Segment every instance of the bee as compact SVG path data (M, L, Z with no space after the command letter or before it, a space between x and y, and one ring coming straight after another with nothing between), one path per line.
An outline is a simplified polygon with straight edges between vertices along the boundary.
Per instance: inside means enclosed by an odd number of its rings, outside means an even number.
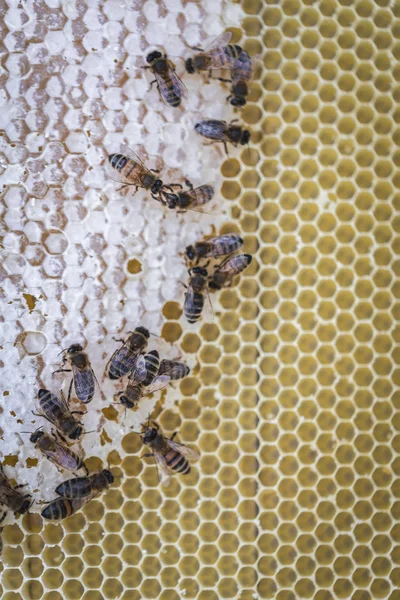
M89 403L93 398L95 391L95 387L96 379L87 354L83 350L82 346L79 344L72 344L67 350L63 351L63 363L64 365L67 361L72 369L59 369L53 373L64 372L72 372L76 395L79 400L84 403Z
M153 198L159 201L158 195L164 187L163 181L157 177L157 172L149 170L144 164L138 155L126 146L122 146L120 150L124 153L112 154L108 156L109 169L111 170L111 178L123 184L122 189L129 186L134 186L136 192L141 188L150 191Z
M185 294L184 307L184 314L189 323L194 323L198 321L201 315L205 301L205 293L208 293L208 274L205 268L196 266L193 269L189 269L190 280Z
M119 379L127 375L135 368L138 358L146 349L150 335L150 332L145 327L139 326L131 333L126 341L120 340L123 344L120 348L115 351L106 368L106 373L109 378L113 380Z
M55 437L48 434L43 431L41 427L39 429L32 433L29 440L35 445L36 450L40 451L50 461L57 466L71 471L75 471L83 468L88 475L88 471L83 461L78 455L67 447L63 446Z
M199 122L195 125L195 130L202 136L212 140L215 143L220 142L224 144L226 154L228 154L227 142L231 143L236 147L239 145L244 145L248 143L251 137L251 133L240 125L233 125L236 119L228 123L224 121L212 119L206 119Z
M143 68L150 68L155 77L155 79L151 82L151 86L156 83L161 97L166 104L173 107L178 107L181 103L182 97L187 95L186 89L183 83L176 73L174 64L167 58L167 55L157 51L153 51L147 55L146 60L149 65Z
M21 494L18 490L22 485L14 487L4 473L2 465L0 463L0 504L4 505L13 512L15 516L18 516L26 513L32 504L31 496L28 494ZM2 515L2 521L5 518L5 514Z
M158 374L161 375L168 375L171 380L177 380L185 378L190 373L190 369L185 363L178 361L169 360L163 359L160 363Z
M148 446L152 452L143 456L145 457L150 456L154 457L157 466L160 483L164 486L169 486L172 473L179 473L186 476L190 471L190 467L189 460L196 460L200 457L197 452L173 440L176 435L176 433L169 439L161 433L158 424L150 420L150 415L148 421L140 435L143 443Z
M169 375L157 375L159 370L160 361L158 352L155 350L148 353L144 356L140 356L135 369L132 373L128 384L125 390L116 394L114 398L127 408L134 408L142 397L163 389L170 382L171 378Z
M58 486L55 491L61 497L54 500L47 505L43 510L41 514L43 518L50 520L61 520L73 514L91 500L99 495L109 487L114 481L114 477L109 470L104 469L100 472L87 477L75 478L65 481Z
M209 286L210 290L219 290L223 287L227 287L231 285L235 276L244 270L252 262L252 256L248 254L240 254L228 258L218 265L210 279Z
M233 69L240 64L239 61L243 51L241 47L237 45L229 44L232 34L229 32L225 32L215 39L205 50L196 47L192 48L201 52L192 58L188 58L185 62L187 72L191 74L195 72L208 71L210 76L213 69L223 70L228 69Z
M79 411L75 411L71 412L63 395L59 398L46 389L40 389L38 393L38 413L32 413L38 416L42 416L55 426L60 433L71 439L75 440L80 438L83 432L83 428L79 421L75 420L74 414L85 414Z
M190 262L196 259L197 264L201 259L213 257L214 258L221 256L232 254L243 245L243 240L238 234L227 234L212 238L204 241L196 242L194 246L193 245L187 246L185 253Z
M240 64L236 66L232 72L232 80L231 93L227 98L232 106L244 106L249 92L247 83L251 81L253 72L253 66L251 58L246 51L243 51L239 58Z
M170 209L177 209L178 212L183 212L187 210L196 210L201 211L201 207L211 201L214 195L214 188L210 185L202 185L196 188L194 188L190 181L186 180L185 184L190 188L184 191L181 191L174 193L172 189L170 193L163 191L161 195L163 203ZM174 186L183 188L180 184L173 184ZM172 186L165 186L170 188Z

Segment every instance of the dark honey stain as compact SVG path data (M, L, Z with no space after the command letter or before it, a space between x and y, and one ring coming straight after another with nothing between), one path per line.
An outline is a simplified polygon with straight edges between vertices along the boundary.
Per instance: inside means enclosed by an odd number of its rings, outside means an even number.
M26 465L28 469L29 468L36 467L38 464L38 459L36 458L32 458L28 457L26 461Z
M15 417L16 415L17 414L13 411L10 411L10 414Z
M18 461L18 455L12 455L12 454L4 457L3 462L3 466L8 466L15 467Z
M110 407L103 408L102 411L103 414L106 419L112 421L118 421L118 417L119 413L118 412L113 406L108 406Z
M136 274L142 271L142 264L136 259L132 259L128 261L127 268L128 272L132 274Z
M34 310L38 299L34 296L30 294L25 294L24 292L23 296L26 302L30 313Z
M100 442L102 446L112 443L112 440L109 436L105 429L103 429L100 436Z
M3 393L3 396L9 396L10 394L11 393L7 390L6 389Z

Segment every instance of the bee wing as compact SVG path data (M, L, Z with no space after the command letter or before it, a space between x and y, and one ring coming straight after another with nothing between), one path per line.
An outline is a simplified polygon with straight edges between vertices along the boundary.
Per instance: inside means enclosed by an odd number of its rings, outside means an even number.
M139 383L143 382L147 375L146 365L144 355L139 355L136 362L135 367L129 378L135 382L135 383Z
M59 466L68 470L73 471L78 468L79 464L76 459L75 455L71 453L65 448L56 440L53 439L54 446L54 450L47 450L42 452L50 461Z
M138 154L137 154L128 146L123 144L122 146L121 144L121 153L122 153L129 158L138 163L147 171L149 171L149 170L141 159Z
M153 454L155 461L158 473L159 480L162 486L166 487L170 485L171 479L171 474L169 470L165 459L160 453L154 452Z
M89 403L93 398L95 390L95 376L92 368L90 367L83 369L78 368L76 365L72 364L72 369L76 394L79 400L84 403Z
M135 367L138 359L138 354L133 353L129 346L128 342L125 342L120 348L115 351L107 365L106 369L108 376L111 371L114 375L113 379L118 379L129 374Z
M118 183L129 185L138 185L138 187L142 187L141 177L143 177L143 174L148 174L150 173L149 169L145 166L141 160L134 152L130 150L129 152L133 156L125 156L134 162L139 167L131 171L129 179L128 179L121 173L112 166L108 159L104 165L108 178Z
M181 444L177 442L167 438L165 438L170 448L178 452L184 456L188 459L194 461L199 459L200 458L200 454L199 453L183 444Z
M143 393L143 396L145 396L156 392L159 391L165 387L170 383L171 379L169 375L161 375L156 377L150 385L146 387Z
M230 41L232 36L232 32L224 32L214 39L205 47L205 51L209 51L215 48L220 47L226 46Z
M72 416L72 414L67 403L64 396L61 391L61 396L59 397L54 394L51 394L52 402L59 408L63 415L68 415ZM44 411L39 401L37 401L36 404L37 413L44 418L58 429L59 427L59 422L50 412L49 414Z
M56 487L55 492L60 496L70 498L74 498L73 494L79 494L79 498L85 498L89 496L92 490L91 481L92 477L79 477L64 481ZM70 482L74 482L73 490L71 490Z
M186 97L187 97L188 94L187 89L180 77L177 74L170 62L170 71L171 69L170 75L173 85L174 92L179 98Z

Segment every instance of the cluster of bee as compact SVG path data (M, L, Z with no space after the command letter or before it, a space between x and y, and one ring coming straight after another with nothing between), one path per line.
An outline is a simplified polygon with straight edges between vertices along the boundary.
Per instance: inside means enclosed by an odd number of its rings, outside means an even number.
M213 238L199 241L187 247L185 251L186 262L190 265L188 271L189 277L184 303L184 314L189 323L195 323L200 319L206 300L211 304L209 293L217 291L232 285L236 276L246 269L252 261L252 256L248 254L235 254L243 246L243 240L238 234L227 234ZM209 273L208 268L212 260L224 257L222 261L214 264L212 274Z
M59 468L73 472L83 471L85 476L76 476L61 483L55 490L56 498L48 503L41 513L46 520L57 521L73 514L107 489L114 481L114 475L106 468L90 476L82 456L70 448L70 444L79 440L85 431L79 418L84 412L70 408L72 386L79 402L86 405L93 399L98 383L87 354L78 343L63 351L63 365L57 372L72 372L67 399L61 391L58 396L47 389L40 389L37 396L37 415L47 420L54 428L50 434L41 427L30 433L30 440L38 451ZM124 389L114 395L114 401L128 409L135 409L143 397L160 390L172 382L186 377L191 370L184 363L177 360L161 360L157 350L146 351L151 332L139 325L113 354L106 368L106 375L112 380L127 379ZM252 257L248 254L237 254L244 242L239 235L230 234L196 242L186 248L185 255L188 264L189 280L184 302L184 315L191 324L199 320L207 297L210 303L209 293L231 285L236 277L250 264ZM112 178L122 183L123 187L132 186L136 192L139 188L148 190L153 198L167 208L182 212L189 210L201 211L214 197L214 188L210 185L195 187L186 179L186 189L179 183L165 184L157 171L148 169L137 154L123 146L120 153L108 156L108 165ZM246 51L237 45L230 44L231 33L223 33L206 49L194 48L198 53L185 61L186 73L207 73L211 77L214 70L230 71L231 79L216 78L232 85L227 99L233 107L245 106L253 70L252 60ZM169 485L172 473L186 474L190 472L189 461L199 459L199 453L174 440L176 433L170 438L166 437L149 415L140 432L136 432L151 452L143 457L152 456L155 460L161 485ZM167 105L178 108L187 91L172 62L158 50L147 54L147 67L153 74L161 97ZM196 132L215 143L222 143L228 154L228 142L235 146L247 144L251 134L234 120L230 122L212 119L204 119L195 124ZM14 486L6 476L0 464L0 503L17 516L26 513L32 505L31 496L20 491L21 485ZM6 516L6 511L0 518L0 524ZM212 272L208 267L214 261ZM222 262L215 261L223 256Z
M181 212L192 210L201 211L203 206L212 200L215 191L211 185L204 185L194 188L190 181L185 182L188 189L184 190L182 185L177 183L165 184L157 171L148 169L138 155L127 147L123 145L121 152L109 155L107 167L111 178L122 184L122 188L132 186L136 192L141 188L149 191L152 197L166 207ZM231 33L227 32L220 36L205 50L195 48L199 53L185 61L187 73L197 73L208 72L211 77L213 70L230 71L232 79L218 78L219 80L232 83L231 92L228 98L234 107L245 105L248 92L248 84L252 77L253 69L252 60L246 51L237 45L229 44ZM182 80L178 77L173 64L166 55L154 50L146 58L148 65L143 68L150 68L155 78L151 83L151 87L156 82L161 97L166 104L173 107L178 107L187 92ZM237 123L237 119L230 122L214 119L204 119L195 124L195 131L213 143L222 143L228 154L228 142L235 146L248 144L251 136L250 132Z
M73 372L67 400L61 391L59 396L45 389L40 389L37 398L37 411L33 414L43 417L54 427L54 431L47 433L40 427L30 434L30 440L38 451L59 468L73 472L84 470L85 476L72 478L60 484L55 490L58 497L47 504L41 514L45 519L57 521L70 516L104 491L114 482L114 476L107 468L90 476L82 455L69 448L69 444L80 439L85 430L77 415L83 415L83 411L70 410L70 401L73 386L78 400L87 405L94 397L97 381L88 357L79 344L74 344L63 352L63 366L68 363L69 369L62 368L54 372ZM115 351L106 368L106 374L112 381L128 377L128 383L124 391L114 397L126 408L135 408L143 396L159 390L171 382L186 377L190 371L188 365L176 360L160 359L158 350L146 351L150 333L145 327L139 326L129 336L119 349ZM175 434L170 439L163 435L158 425L149 417L139 434L145 445L149 446L156 463L161 484L168 486L172 472L186 474L190 472L189 459L194 460L200 457L197 453L174 440ZM18 486L13 486L0 467L0 503L18 515L26 513L32 504L30 495L21 493ZM0 524L6 515L6 511L0 519Z

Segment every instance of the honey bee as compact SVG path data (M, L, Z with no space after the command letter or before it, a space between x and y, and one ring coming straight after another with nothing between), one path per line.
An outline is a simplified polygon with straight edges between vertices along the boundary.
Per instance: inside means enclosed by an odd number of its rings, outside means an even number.
M227 155L228 153L227 141L231 143L236 147L239 145L244 145L248 143L251 137L251 133L240 125L233 125L236 119L228 123L224 121L212 119L206 119L199 122L195 125L195 130L204 137L213 140L212 144L220 142L223 143Z
M190 280L185 294L184 307L184 314L189 323L194 323L198 321L201 315L205 301L205 294L208 294L208 274L205 268L196 266L192 269L189 269Z
M234 278L250 264L252 260L252 256L248 254L240 254L228 258L218 265L210 279L209 286L210 290L216 291L224 287L229 287L232 283Z
M243 51L241 47L237 45L229 44L232 34L229 32L225 32L218 37L204 49L196 47L191 49L201 51L192 58L188 58L185 63L187 72L191 74L195 72L208 71L210 76L213 69L223 70L228 69L234 69L239 63L240 57Z
M120 340L123 344L120 348L115 351L106 368L106 373L109 378L113 380L119 379L127 375L135 368L138 358L146 349L150 335L150 332L145 327L139 326L131 333L126 341Z
M160 364L159 353L155 350L148 353L144 356L140 356L135 369L132 373L128 384L125 390L116 394L114 398L127 408L135 408L141 398L164 388L169 383L171 379L169 375L157 375Z
M186 180L186 184L189 188L188 190L176 192L167 192L163 191L161 195L163 203L170 209L177 209L178 212L183 212L187 210L194 210L201 211L201 207L211 201L214 195L214 188L210 185L202 185L196 188L194 188L190 181ZM174 186L183 188L180 184L173 184ZM171 186L164 186L167 188L171 189Z
M32 413L38 416L42 416L55 426L60 433L74 440L79 439L83 433L83 428L79 421L75 420L74 414L85 414L79 411L75 411L71 412L63 395L59 398L46 389L40 389L38 393L38 406L37 404L38 413Z
M61 520L73 514L91 500L99 495L109 487L114 481L114 477L109 470L104 469L100 472L90 476L72 479L65 481L58 486L55 491L61 497L54 500L47 505L43 510L41 514L43 518L50 520Z
M161 375L168 375L171 380L177 380L185 378L190 373L190 369L185 363L178 361L163 359L160 363L158 374Z
M232 106L243 106L246 104L247 98L249 92L247 83L251 81L253 72L253 66L251 58L246 51L243 51L239 59L239 65L235 67L232 73L232 80L231 93L227 98Z
M18 490L22 485L14 487L4 473L2 465L0 463L0 504L5 506L14 513L15 517L26 513L32 504L31 496L28 494L23 495ZM4 514L1 519L4 520L5 516Z
M48 434L43 431L42 428L40 428L31 434L30 440L35 446L36 450L40 451L47 459L57 466L71 471L75 471L83 468L88 475L88 471L83 461L78 455L67 447L63 446L55 437Z
M194 246L193 245L187 246L185 253L190 262L196 259L197 264L201 259L210 258L210 257L215 258L221 256L232 254L243 245L243 240L238 234L228 234L202 241L196 242Z
M84 403L89 403L93 398L95 391L95 387L96 379L87 354L83 350L82 346L78 344L72 344L67 350L63 351L63 363L64 365L67 361L72 369L59 369L53 373L66 372L72 372L76 395L79 400Z
M150 456L154 457L156 464L161 485L166 486L170 484L172 473L179 473L186 476L190 471L190 467L189 460L197 460L200 456L197 452L180 443L174 441L175 433L170 439L164 436L160 431L158 424L151 420L149 415L147 424L143 425L143 430L140 435L143 443L149 446L151 453L143 455L145 457Z
M153 198L159 201L158 195L164 187L163 181L157 177L157 172L149 170L144 164L138 155L126 146L122 146L120 150L124 153L112 154L108 156L109 169L111 169L111 178L123 184L122 189L129 186L134 186L136 192L141 188L150 191Z
M144 68L150 68L155 77L155 79L151 82L151 86L156 83L161 97L166 104L173 107L178 107L181 103L182 97L187 95L186 89L183 83L176 73L174 64L168 59L166 54L162 55L162 53L158 51L153 51L147 55L146 60L150 65Z

